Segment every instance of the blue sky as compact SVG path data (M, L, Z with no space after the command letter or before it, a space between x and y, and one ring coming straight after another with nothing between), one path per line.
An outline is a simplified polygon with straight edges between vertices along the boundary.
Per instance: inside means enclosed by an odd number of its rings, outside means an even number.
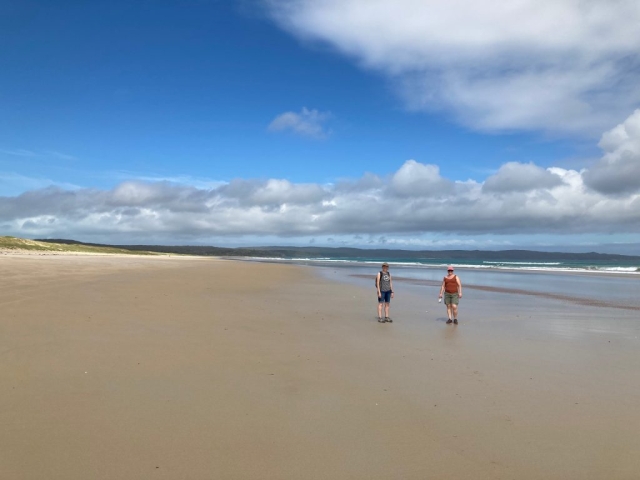
M599 11L571 12L575 2L539 3L539 17L522 27L527 35L501 27L512 21L488 2L481 12L470 12L478 31L464 27L470 21L445 2L407 0L370 3L359 0L312 2L304 0L242 1L0 1L0 151L0 228L7 234L29 237L64 237L90 241L235 244L308 243L417 248L551 246L636 244L640 221L633 213L640 187L640 152L635 111L640 105L636 62L640 13L632 2L620 2L605 25L593 20ZM564 37L544 34L567 14L585 19L567 27ZM459 208L487 212L481 223L460 216ZM586 42L594 28L601 34L598 50ZM456 216L456 221L446 222L447 211ZM603 146L603 134L615 139ZM467 30L469 38L452 33ZM440 14L439 24L428 23Z

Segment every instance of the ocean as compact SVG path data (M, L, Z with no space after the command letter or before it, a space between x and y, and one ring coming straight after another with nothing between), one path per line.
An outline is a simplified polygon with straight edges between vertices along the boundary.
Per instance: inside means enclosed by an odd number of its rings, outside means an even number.
M640 267L636 264L609 261L591 262L570 260L549 262L503 261L472 259L467 258L461 261L452 258L445 261L416 260L405 261L398 259L388 262L395 282L403 283L412 290L432 296L436 295L448 265L453 265L464 286L477 290L497 290L490 295L522 295L526 291L534 296L565 296L568 300L582 305L596 304L629 310L636 316L640 307ZM300 258L290 259L273 257L251 259L252 261L286 263L314 267L323 276L332 280L372 287L374 275L380 270L381 260L357 258ZM483 295L488 293L477 292Z
M422 259L418 260L398 258L388 262L396 267L405 268L439 268L443 269L450 265L460 268L471 270L514 270L552 272L597 273L610 273L640 275L640 265L634 257L625 258L621 256L615 260L572 260L550 261L520 261L498 260L487 260L480 258L454 258ZM255 258L261 261L289 262L299 264L330 266L328 265L369 266L379 265L382 260L364 257L340 258L325 257L293 258L272 257L268 258Z

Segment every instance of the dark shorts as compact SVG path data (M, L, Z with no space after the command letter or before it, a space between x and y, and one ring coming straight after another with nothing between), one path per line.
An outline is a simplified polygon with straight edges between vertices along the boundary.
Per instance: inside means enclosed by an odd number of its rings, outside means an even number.
M379 303L390 303L391 297L391 291L387 291L385 292L381 292L381 296L378 299Z
M444 297L444 301L445 305L449 305L451 304L458 305L459 303L459 296L457 292L455 293L451 293L445 292Z

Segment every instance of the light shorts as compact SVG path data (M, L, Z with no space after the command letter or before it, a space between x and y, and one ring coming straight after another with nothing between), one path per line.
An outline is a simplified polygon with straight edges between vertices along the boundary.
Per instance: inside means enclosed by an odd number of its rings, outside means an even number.
M387 292L382 291L381 294L380 298L379 296L378 299L379 303L390 303L391 297L391 291L385 291Z
M455 293L451 293L445 292L444 295L444 301L445 305L451 305L449 304L458 305L459 303L459 296L457 292Z

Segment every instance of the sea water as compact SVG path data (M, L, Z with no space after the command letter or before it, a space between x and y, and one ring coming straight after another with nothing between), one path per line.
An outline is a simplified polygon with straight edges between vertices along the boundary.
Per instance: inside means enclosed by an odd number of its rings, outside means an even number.
M638 266L621 262L581 262L569 261L547 262L513 262L485 261L480 259L457 262L453 259L444 263L441 259L436 262L422 261L404 261L390 262L390 271L399 283L405 279L417 281L418 285L411 288L419 288L420 281L433 290L433 282L441 282L446 273L447 265L452 264L463 285L479 286L576 297L587 300L591 299L607 302L620 302L627 305L640 307L640 272ZM380 269L381 260L361 259L306 258L303 259L262 258L253 260L259 261L292 263L317 267L320 273L332 279L366 286L373 285L373 278Z

